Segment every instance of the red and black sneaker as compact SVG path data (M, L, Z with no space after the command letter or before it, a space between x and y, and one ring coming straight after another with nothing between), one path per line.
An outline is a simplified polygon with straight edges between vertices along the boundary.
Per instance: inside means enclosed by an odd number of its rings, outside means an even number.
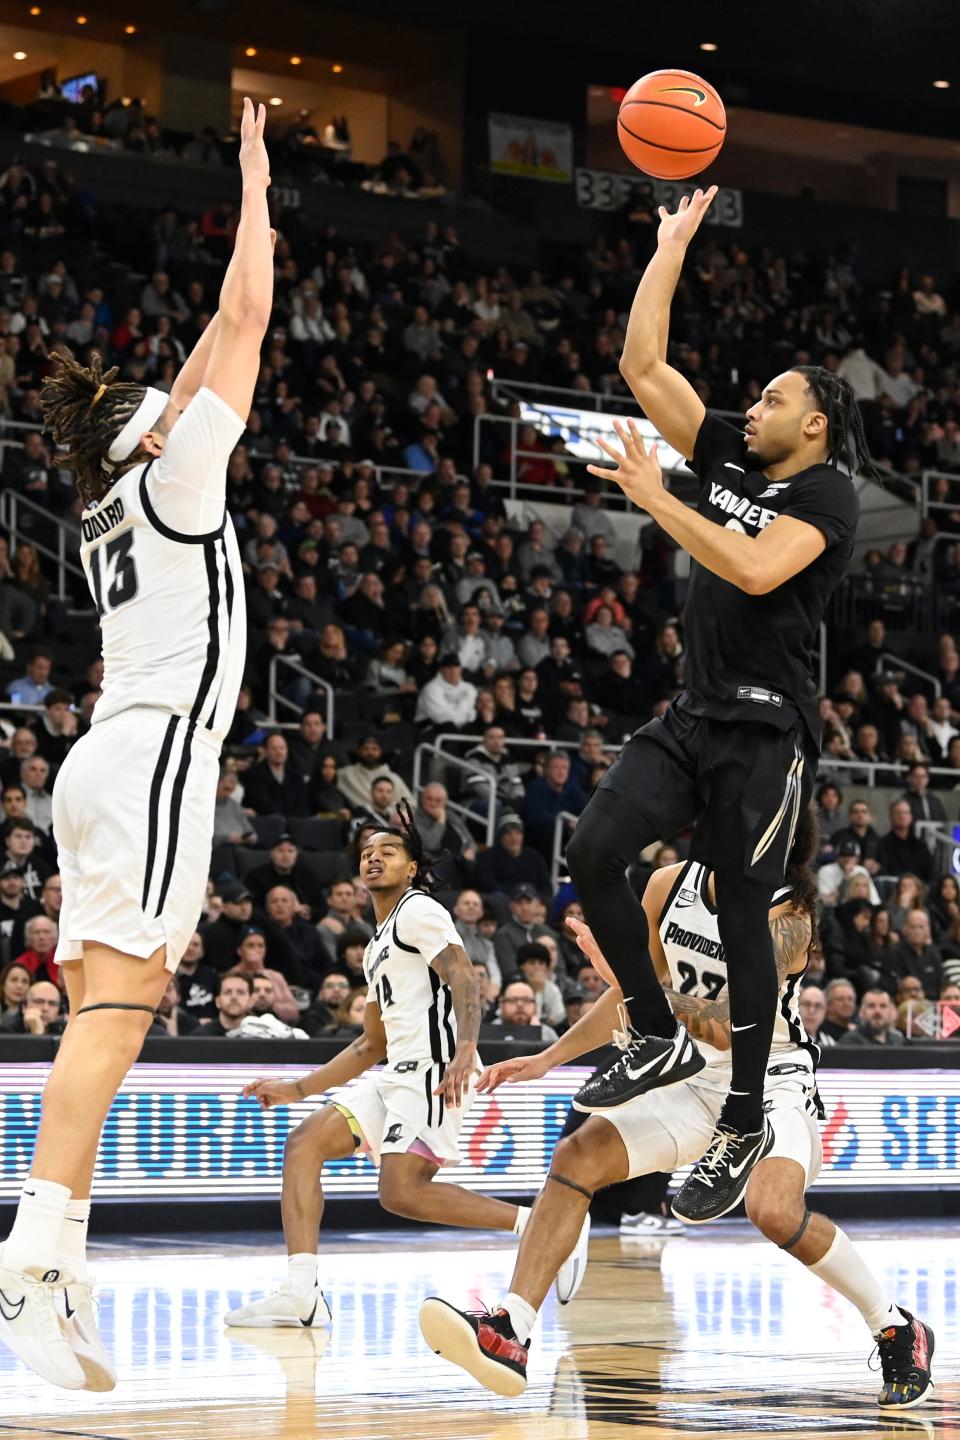
M504 1310L461 1311L438 1297L429 1297L420 1306L419 1321L422 1335L433 1351L465 1370L481 1384L501 1396L518 1397L525 1391L529 1342L521 1344L514 1333L508 1313Z
M877 1337L877 1350L884 1383L878 1395L878 1405L888 1409L907 1409L922 1403L932 1397L934 1388L931 1378L931 1367L935 1344L934 1331L899 1306L907 1324L891 1326L881 1331Z

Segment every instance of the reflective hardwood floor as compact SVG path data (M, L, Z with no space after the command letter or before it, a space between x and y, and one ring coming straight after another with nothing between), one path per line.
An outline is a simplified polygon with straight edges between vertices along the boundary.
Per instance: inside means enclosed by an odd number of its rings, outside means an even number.
M37 1436L87 1437L91 1440L282 1440L618 1440L629 1436L686 1437L735 1432L738 1437L875 1437L911 1435L960 1440L960 1323L957 1306L960 1242L956 1228L944 1222L849 1226L897 1299L926 1319L936 1332L936 1400L898 1417L877 1412L878 1377L867 1366L873 1342L854 1309L740 1222L657 1243L623 1240L613 1231L596 1231L586 1280L574 1304L562 1309L550 1297L534 1335L528 1392L518 1401L496 1399L428 1351L419 1334L416 1311L423 1296L436 1292L456 1303L497 1303L507 1288L514 1250L507 1239L452 1231L338 1232L325 1243L320 1275L335 1317L331 1331L229 1331L221 1324L223 1311L282 1279L285 1268L275 1235L143 1237L100 1242L94 1250L102 1330L116 1358L120 1384L111 1395L70 1394L44 1385L0 1347L0 1440L36 1440Z

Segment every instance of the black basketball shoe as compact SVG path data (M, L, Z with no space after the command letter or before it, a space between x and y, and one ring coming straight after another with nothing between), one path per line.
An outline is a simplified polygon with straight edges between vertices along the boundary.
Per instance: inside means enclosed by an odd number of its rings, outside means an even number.
M671 1209L677 1218L689 1224L699 1224L720 1218L736 1207L744 1192L752 1169L771 1149L774 1141L773 1129L765 1116L762 1131L743 1134L721 1123L716 1128L709 1148L701 1160L696 1164L673 1200Z
M899 1306L907 1324L887 1327L877 1335L877 1353L884 1383L877 1397L880 1407L893 1410L907 1409L925 1402L933 1396L934 1389L931 1377L931 1368L935 1345L934 1331Z
M673 1037L668 1039L658 1036L644 1036L631 1027L614 1032L614 1041L622 1052L604 1070L599 1070L580 1088L573 1100L574 1110L590 1113L617 1108L650 1090L680 1082L699 1072L707 1063L684 1027L678 1022Z

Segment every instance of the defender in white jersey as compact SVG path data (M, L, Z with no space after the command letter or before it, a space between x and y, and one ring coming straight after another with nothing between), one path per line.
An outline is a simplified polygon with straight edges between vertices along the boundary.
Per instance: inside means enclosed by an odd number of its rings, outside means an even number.
M52 809L63 891L59 947L71 1017L45 1090L41 1122L31 1169L11 1232L0 1251L0 1336L37 1373L67 1389L109 1390L116 1384L112 1364L97 1332L85 1255L90 1189L102 1124L197 922L209 865L220 746L233 714L246 651L244 599L238 547L226 509L226 465L248 416L272 303L273 247L266 198L270 169L262 136L266 112L246 99L241 129L242 210L234 250L221 290L219 308L169 392L119 381L93 351L86 366L63 354L40 399L46 420L83 497L81 559L100 618L105 673L91 728L73 749L57 776Z
M421 1307L421 1328L428 1345L497 1393L514 1396L524 1391L530 1332L561 1255L598 1189L642 1174L673 1171L699 1159L710 1142L730 1079L727 962L719 936L712 874L689 862L654 872L643 896L651 937L651 956L674 1012L696 1040L708 1064L687 1080L639 1095L618 1108L595 1114L557 1145L546 1184L522 1241L510 1291L497 1311L463 1312L440 1298L427 1299ZM808 865L816 848L816 821L809 811L800 820L787 868L788 886L774 893L770 922L780 985L773 1042L764 1085L764 1108L774 1132L773 1148L753 1169L746 1192L747 1214L761 1232L857 1306L877 1341L884 1381L879 1404L899 1408L921 1403L931 1392L932 1331L893 1303L843 1232L824 1216L808 1211L803 1195L820 1171L822 1155L816 1119L815 1049L804 1032L795 1000L813 933L817 886ZM588 1014L539 1056L501 1062L484 1073L478 1088L490 1092L502 1083L531 1080L604 1044L619 1013L615 1041L622 1047L629 1043L623 996L588 927L570 920L580 947L611 986ZM710 1150L702 1167L708 1185L712 1165L723 1161Z
M479 985L450 914L426 892L430 866L408 807L401 806L398 827L371 835L361 851L360 876L373 898L378 927L364 954L367 1002L363 1036L318 1070L296 1082L258 1080L244 1089L266 1108L333 1091L336 1098L290 1134L284 1161L282 1211L288 1254L288 1283L278 1291L229 1311L225 1323L239 1327L314 1326L329 1323L330 1313L318 1283L317 1249L323 1206L321 1175L323 1164L364 1150L380 1169L379 1198L385 1210L431 1223L522 1233L531 1211L483 1196L453 1184L431 1185L440 1168L460 1160L458 1141L463 1118L472 1103L478 1066L476 1041L480 1020ZM573 1298L582 1277L590 1223L586 1217L557 1266L557 1292L562 1304Z

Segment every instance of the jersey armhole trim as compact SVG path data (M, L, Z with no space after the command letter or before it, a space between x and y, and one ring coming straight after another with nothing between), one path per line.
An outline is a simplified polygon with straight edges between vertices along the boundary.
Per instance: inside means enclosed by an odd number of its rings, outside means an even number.
M673 904L684 881L688 876L694 862L688 859L682 866L660 909L658 920L658 932Z
M182 533L167 526L157 514L149 498L147 487L147 477L153 462L152 458L145 467L139 481L139 493L142 506L147 519L153 528L165 538L177 543L198 545L209 544L221 538L225 533L227 514L225 506L223 520L217 530L203 534L193 535Z
M414 896L426 893L416 889L412 889L403 896L395 908L393 915L392 935L394 944L400 949L408 953L415 954L420 954L418 947L411 946L400 940L397 929L397 918L401 909L406 902Z

